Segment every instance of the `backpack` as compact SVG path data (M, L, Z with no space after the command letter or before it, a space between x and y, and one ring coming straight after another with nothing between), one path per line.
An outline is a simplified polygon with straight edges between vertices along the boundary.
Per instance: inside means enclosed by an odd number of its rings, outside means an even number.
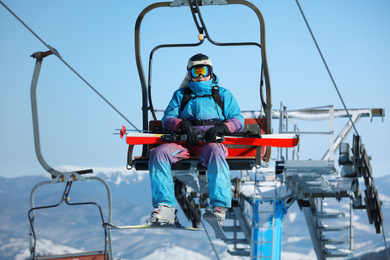
M219 107L223 110L221 111L224 112L224 105L221 97L219 93L219 88L218 86L214 86L212 89L212 94L210 95L205 95L199 96L195 95L195 97L193 97L191 96L192 92L190 88L188 87L185 88L179 112L179 117L184 108L191 99L194 99L200 97L209 97L211 96Z

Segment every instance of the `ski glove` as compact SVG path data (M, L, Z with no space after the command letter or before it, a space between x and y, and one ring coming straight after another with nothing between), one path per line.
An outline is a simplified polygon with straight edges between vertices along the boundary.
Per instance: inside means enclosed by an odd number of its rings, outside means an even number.
M194 127L189 121L184 120L180 123L179 127L179 131L187 135L186 142L187 145L195 145L199 143L198 133Z
M217 142L217 136L230 133L230 131L226 125L222 122L219 123L219 124L209 129L208 129L204 135L204 140L207 142Z

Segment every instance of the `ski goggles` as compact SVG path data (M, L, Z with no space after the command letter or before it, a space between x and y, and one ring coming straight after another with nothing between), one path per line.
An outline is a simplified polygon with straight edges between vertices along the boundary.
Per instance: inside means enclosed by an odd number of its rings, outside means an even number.
M201 74L203 77L207 77L210 76L211 72L211 68L208 66L195 66L197 67L192 67L190 70L190 76L193 78L198 78Z

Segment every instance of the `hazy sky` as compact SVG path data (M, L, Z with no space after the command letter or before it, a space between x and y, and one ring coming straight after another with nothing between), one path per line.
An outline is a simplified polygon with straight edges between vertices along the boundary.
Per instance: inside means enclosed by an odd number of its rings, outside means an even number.
M64 60L68 63L139 128L142 128L141 99L141 89L134 55L134 28L137 17L142 10L154 1L84 1L2 0L5 4L48 44L58 50ZM386 0L325 0L310 1L300 0L301 5L348 108L389 108L390 88L390 2ZM126 163L127 144L112 133L123 125L132 127L112 109L56 57L52 55L44 59L37 90L42 152L47 163L54 168L64 165L70 165L77 169L100 167L124 167ZM278 109L281 103L290 110L330 105L343 108L313 42L295 1L252 0L263 13L266 22L267 50L271 80L273 109ZM47 51L46 47L0 4L0 116L2 141L0 147L0 176L9 177L40 174L44 172L35 155L31 113L30 88L35 61L30 55L38 51ZM179 86L186 72L186 64L189 57L198 52L206 53L212 59L215 73L220 77L220 85L231 90L236 97L242 110L259 109L259 50L253 47L216 47L206 43L197 48L165 49L155 52L153 64L152 92L155 108L165 109L173 91ZM161 8L146 15L141 28L141 42L144 66L147 65L149 53L157 44L172 43L197 43L197 32L188 7L175 8ZM259 26L255 16L247 7L231 6L205 7L201 9L211 37L220 42L259 41ZM371 157L375 177L387 174L387 148L390 143L390 126L387 120L362 118L356 127ZM327 148L328 137L301 135L302 159L321 159ZM306 131L316 130L328 131L328 121L302 123L301 130ZM343 125L347 123L346 119L338 119L336 123L336 134ZM274 131L278 132L278 121L273 121ZM352 136L346 140L351 143Z

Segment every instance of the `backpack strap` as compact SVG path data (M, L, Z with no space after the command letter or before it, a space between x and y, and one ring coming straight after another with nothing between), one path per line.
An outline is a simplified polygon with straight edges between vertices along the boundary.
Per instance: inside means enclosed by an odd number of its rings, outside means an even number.
M191 95L192 92L190 88L188 87L186 87L184 91L183 97L182 99L180 108L179 113L179 118L180 116L180 115L184 108L187 104L192 98Z
M179 113L179 117L184 108L191 99L194 99L198 97L209 97L210 95L197 96L193 97L191 96L192 92L190 88L188 87L186 87L184 91L183 96L180 107ZM214 86L212 89L212 93L211 96L217 104L222 110L223 113L224 111L224 105L221 97L219 93L219 88L218 86Z
M214 100L217 104L222 110L223 112L224 110L224 105L221 97L219 93L219 88L218 86L214 86L212 89L212 96Z

